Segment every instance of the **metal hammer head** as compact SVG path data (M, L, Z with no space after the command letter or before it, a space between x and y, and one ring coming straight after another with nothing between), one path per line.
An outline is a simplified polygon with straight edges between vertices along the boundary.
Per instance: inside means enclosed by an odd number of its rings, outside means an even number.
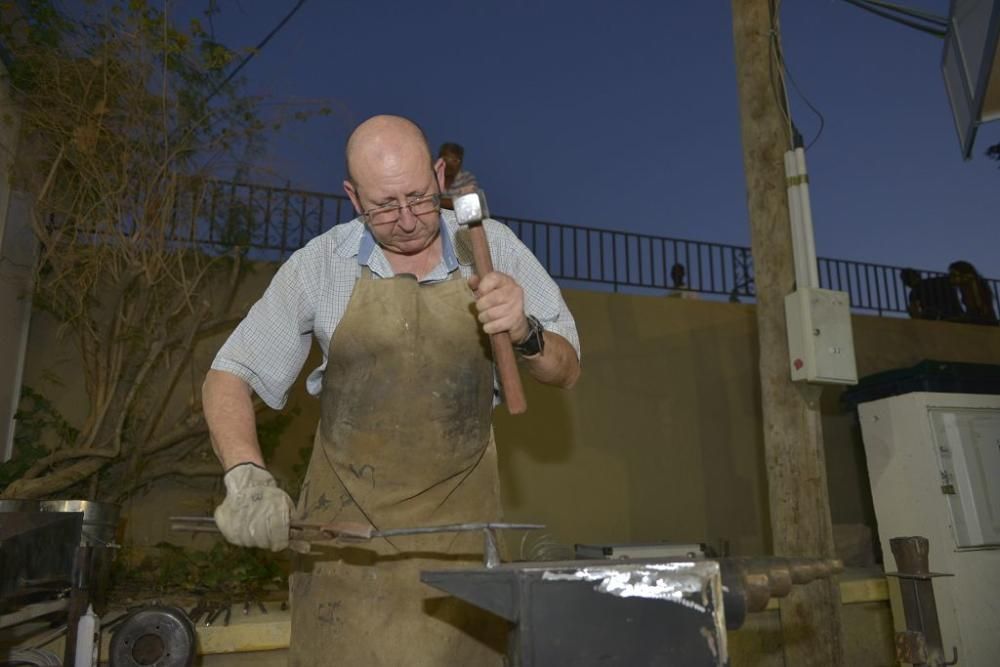
M459 225L477 224L489 217L489 213L486 201L485 195L481 189L476 191L453 198L453 206Z

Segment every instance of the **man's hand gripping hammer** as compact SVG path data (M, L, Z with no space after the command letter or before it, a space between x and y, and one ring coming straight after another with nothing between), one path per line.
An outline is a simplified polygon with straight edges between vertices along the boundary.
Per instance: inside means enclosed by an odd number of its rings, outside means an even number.
M481 190L454 198L453 204L458 223L467 227L472 245L475 270L480 279L494 270L486 236L483 226L483 220L489 216L485 198ZM498 370L505 401L509 414L520 414L526 411L527 405L509 333L505 331L490 335L493 354Z

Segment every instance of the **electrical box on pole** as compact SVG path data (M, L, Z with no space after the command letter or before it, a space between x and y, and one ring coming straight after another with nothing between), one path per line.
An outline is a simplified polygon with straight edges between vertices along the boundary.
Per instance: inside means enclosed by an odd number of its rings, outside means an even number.
M852 332L849 297L845 292L813 288L801 288L786 296L785 301L791 375L793 380L821 384L857 384L857 374Z
M804 150L799 147L786 152L784 158L796 286L795 291L785 297L785 313L791 380L818 384L857 384L857 375L850 308L850 295L846 292L821 289L819 284L808 182Z

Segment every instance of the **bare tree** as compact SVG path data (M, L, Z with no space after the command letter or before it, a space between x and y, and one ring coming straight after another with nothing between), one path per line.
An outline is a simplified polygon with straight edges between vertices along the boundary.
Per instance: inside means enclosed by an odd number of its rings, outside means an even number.
M78 352L87 400L86 416L70 440L53 444L2 491L2 496L32 498L74 490L98 499L120 499L135 489L165 475L218 474L218 465L210 454L198 395L200 380L188 373L199 340L233 325L243 313L234 312L234 296L243 273L248 212L229 209L220 220L210 220L205 207L208 176L232 173L254 155L267 128L258 113L258 100L242 94L223 77L234 53L211 41L196 22L182 31L161 11L138 0L89 7L84 16L66 17L44 2L32 2L32 14L8 26L6 40L15 54L8 81L21 118L22 148L16 162L16 187L32 195L33 225L39 248L33 294L34 306L54 316ZM228 228L227 243L204 244L209 224Z

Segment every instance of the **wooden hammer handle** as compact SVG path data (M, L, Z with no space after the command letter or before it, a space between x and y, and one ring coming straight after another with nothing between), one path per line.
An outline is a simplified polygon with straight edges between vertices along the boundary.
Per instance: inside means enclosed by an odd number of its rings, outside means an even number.
M505 331L490 335L493 354L499 373L501 386L508 412L513 415L521 414L526 411L527 405L509 333ZM475 270L480 279L494 270L483 225L481 223L468 225L473 251Z

